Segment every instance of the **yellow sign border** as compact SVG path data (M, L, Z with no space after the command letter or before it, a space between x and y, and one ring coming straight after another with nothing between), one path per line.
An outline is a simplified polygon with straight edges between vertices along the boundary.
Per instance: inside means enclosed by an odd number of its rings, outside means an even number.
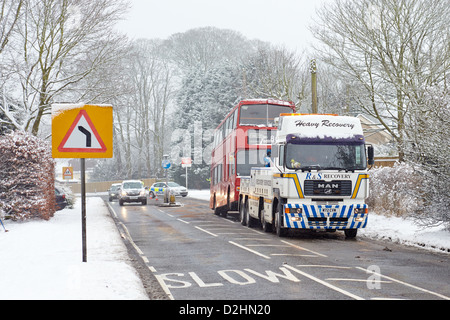
M56 104L52 106L52 154L53 158L78 158L82 159L91 158L113 158L113 107L110 105L85 105L63 104ZM105 151L97 152L82 151L72 152L63 152L59 150L61 144L66 137L77 118L82 111L89 116L90 119L105 147Z

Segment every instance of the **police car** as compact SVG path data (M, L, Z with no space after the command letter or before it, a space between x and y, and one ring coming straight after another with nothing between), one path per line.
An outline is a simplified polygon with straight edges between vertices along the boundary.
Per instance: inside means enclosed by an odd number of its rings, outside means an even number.
M149 190L149 197L153 199L157 196L163 196L166 188L168 187L170 192L173 192L176 196L180 196L185 197L189 194L186 188L174 182L169 182L168 185L164 182L158 182L153 184Z

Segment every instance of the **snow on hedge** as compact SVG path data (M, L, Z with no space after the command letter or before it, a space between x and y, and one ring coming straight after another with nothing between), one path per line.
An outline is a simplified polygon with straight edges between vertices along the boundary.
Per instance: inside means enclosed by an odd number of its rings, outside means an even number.
M36 137L24 132L13 132L13 133L0 137L0 152L1 156L0 167L0 215L9 215L18 220L25 220L33 218L49 219L55 214L54 167L54 161L51 154L51 149L48 143Z

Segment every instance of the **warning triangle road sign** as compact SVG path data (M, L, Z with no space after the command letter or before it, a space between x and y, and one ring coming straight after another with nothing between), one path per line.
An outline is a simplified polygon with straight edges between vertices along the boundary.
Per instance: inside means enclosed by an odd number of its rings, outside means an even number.
M62 141L58 148L58 152L79 152L100 153L104 153L107 149L105 145L88 114L86 110L81 110Z

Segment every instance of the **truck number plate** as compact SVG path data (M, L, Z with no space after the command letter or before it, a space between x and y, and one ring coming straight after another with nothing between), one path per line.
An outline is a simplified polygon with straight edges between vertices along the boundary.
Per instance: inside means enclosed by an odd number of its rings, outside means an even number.
M337 213L337 208L321 208L321 212L324 213Z

